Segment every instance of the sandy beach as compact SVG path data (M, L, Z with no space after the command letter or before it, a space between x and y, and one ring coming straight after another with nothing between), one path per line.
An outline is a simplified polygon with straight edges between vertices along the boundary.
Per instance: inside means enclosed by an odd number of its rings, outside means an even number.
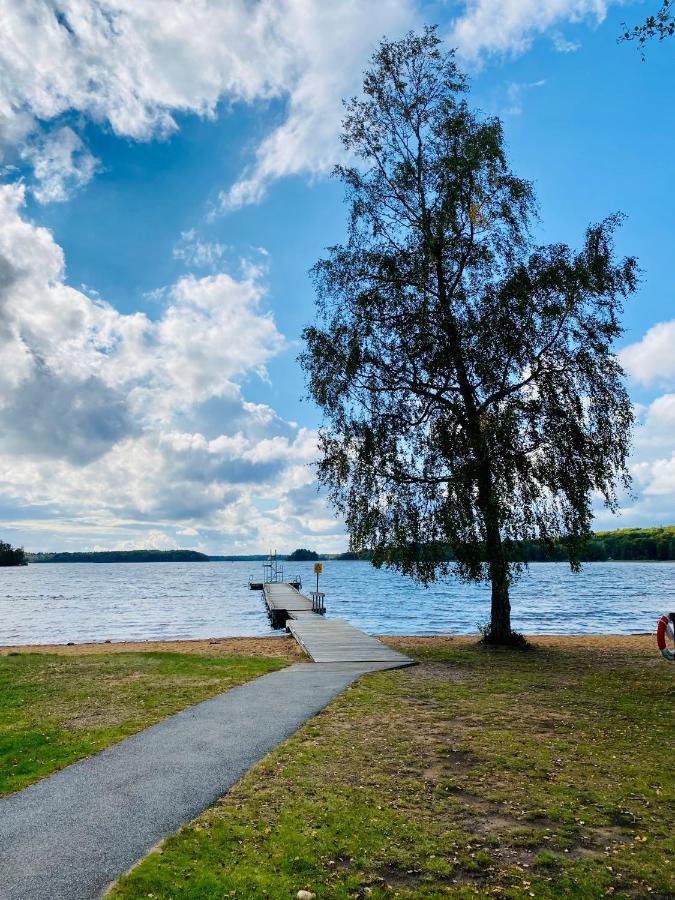
M271 636L269 637L236 637L183 640L103 642L55 644L13 645L0 646L0 655L19 652L30 653L52 653L62 655L70 655L112 653L146 651L168 651L203 654L239 654L249 656L275 657L297 661L304 660L304 655L293 638L285 636Z
M273 657L301 661L306 657L291 637L282 635L265 637L217 637L206 639L150 641L96 642L89 643L13 645L0 646L0 655L19 652L30 653L89 654L147 651L169 651L204 654L236 654ZM565 650L593 649L599 653L628 652L641 652L658 654L653 633L630 635L528 635L528 639L537 647ZM415 648L440 648L452 645L466 645L476 643L477 637L470 635L422 636L380 636L381 640L404 651L409 651L414 655Z

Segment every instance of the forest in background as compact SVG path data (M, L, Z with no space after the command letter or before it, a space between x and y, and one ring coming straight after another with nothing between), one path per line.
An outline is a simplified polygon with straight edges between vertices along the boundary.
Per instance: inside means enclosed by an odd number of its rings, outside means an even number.
M169 562L248 561L258 562L268 558L263 554L241 555L209 555L193 550L157 550L149 549L121 551L44 552L32 553L0 541L0 566L21 565L27 563L64 563ZM628 528L594 533L581 556L582 561L675 561L675 525L652 528ZM566 560L564 541L556 540L547 547L536 541L514 542L508 546L511 559L527 562L557 562ZM337 554L323 554L300 547L290 554L279 554L279 559L296 562L321 559L328 560L372 560L373 554L369 552L358 553L350 551ZM417 548L421 556L441 561L453 559L451 548L444 544L426 544Z
M211 559L205 554L192 550L164 550L142 549L140 550L117 551L65 552L26 553L26 558L29 563L86 563L93 562L100 563L123 562L207 562Z
M675 561L675 526L664 526L653 528L630 528L595 532L588 542L580 557L583 562L602 561ZM536 541L511 542L508 546L509 554L512 559L527 562L555 562L567 560L564 542L556 539L548 547ZM420 546L419 553L426 558L434 558L440 561L451 561L453 557L451 548L444 544L429 544ZM368 552L360 553L348 552L336 556L335 559L354 559L371 560L374 554Z

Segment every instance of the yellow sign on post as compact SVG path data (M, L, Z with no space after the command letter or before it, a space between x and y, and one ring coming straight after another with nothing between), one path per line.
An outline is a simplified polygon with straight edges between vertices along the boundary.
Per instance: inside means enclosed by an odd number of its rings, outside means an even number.
M322 573L322 563L317 561L314 565L314 573L318 575Z

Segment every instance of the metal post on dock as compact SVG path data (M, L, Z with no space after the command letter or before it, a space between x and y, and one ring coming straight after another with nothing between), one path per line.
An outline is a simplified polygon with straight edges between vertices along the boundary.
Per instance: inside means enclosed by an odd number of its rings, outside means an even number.
M319 577L322 572L322 563L317 561L314 565L314 572L316 576L316 591L312 593L312 611L321 615L325 614L325 594L319 591Z

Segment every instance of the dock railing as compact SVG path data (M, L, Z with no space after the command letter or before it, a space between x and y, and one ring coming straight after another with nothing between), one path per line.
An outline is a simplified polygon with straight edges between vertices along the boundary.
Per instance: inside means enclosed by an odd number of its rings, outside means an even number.
M312 611L321 615L325 614L325 593L321 592L313 591L311 592L312 606Z

